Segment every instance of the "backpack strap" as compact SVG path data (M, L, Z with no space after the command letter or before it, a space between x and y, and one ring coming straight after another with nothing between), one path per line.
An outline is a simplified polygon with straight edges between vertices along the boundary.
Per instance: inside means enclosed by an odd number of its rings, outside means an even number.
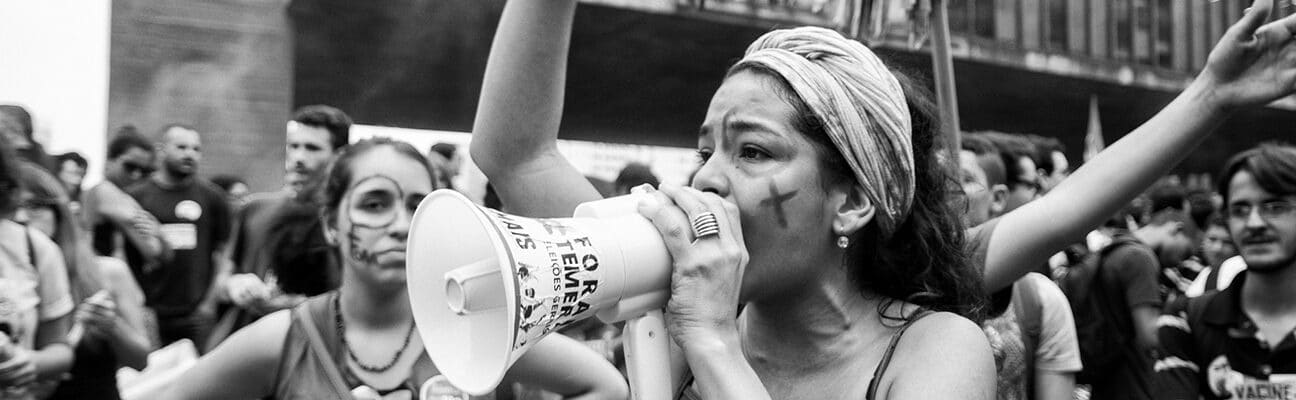
M1025 372L1028 397L1033 397L1035 382L1036 351L1038 347L1042 330L1042 302L1039 296L1038 283L1028 275L1025 279L1019 279L1013 286L1013 302L1017 316L1017 322L1021 330L1024 349L1023 359L1026 367Z
M310 349L320 361L320 367L339 399L351 397L351 393L338 367L333 361L331 354L328 350L326 345L308 308L309 302L293 308L293 316L302 323L302 327L306 334Z

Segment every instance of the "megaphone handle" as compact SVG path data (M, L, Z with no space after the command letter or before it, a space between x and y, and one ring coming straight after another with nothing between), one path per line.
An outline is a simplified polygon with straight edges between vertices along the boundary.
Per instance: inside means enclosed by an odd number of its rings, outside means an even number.
M642 316L628 320L623 336L630 389L633 400L669 400L673 394L673 388L671 380L670 339L665 327L664 315L661 310L653 310Z

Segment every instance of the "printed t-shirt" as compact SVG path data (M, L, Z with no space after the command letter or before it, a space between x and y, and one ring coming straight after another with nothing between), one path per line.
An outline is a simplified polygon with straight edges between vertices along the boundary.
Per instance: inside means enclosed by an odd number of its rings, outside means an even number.
M159 317L180 316L190 314L206 295L214 277L213 254L218 244L226 241L230 233L230 213L224 195L212 183L196 179L171 187L164 187L151 178L132 186L127 191L147 211L156 217L161 224L160 233L174 251L173 259L147 271L143 270L143 258L133 246L127 246L128 261L145 294L147 305L155 310Z
M1223 290L1172 304L1158 321L1159 340L1164 351L1161 359L1156 362L1155 370L1164 385L1158 399L1188 399L1279 400L1296 399L1296 332L1287 332L1273 347L1262 336L1258 328L1241 307L1241 291L1248 274L1242 271L1233 280L1232 284Z

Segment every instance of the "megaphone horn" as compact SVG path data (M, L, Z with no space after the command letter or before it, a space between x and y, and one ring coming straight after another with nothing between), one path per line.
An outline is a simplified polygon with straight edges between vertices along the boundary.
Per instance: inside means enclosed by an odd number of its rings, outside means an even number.
M480 207L453 190L438 190L427 196L414 214L407 253L407 283L414 319L430 357L451 384L473 395L486 395L498 385L507 369L531 346L547 334L593 315L608 323L638 317L663 307L669 294L670 257L657 230L634 209L643 195L630 195L581 204L574 218L532 219ZM655 352L665 352L667 336L659 333L651 342ZM663 330L658 312L653 330Z

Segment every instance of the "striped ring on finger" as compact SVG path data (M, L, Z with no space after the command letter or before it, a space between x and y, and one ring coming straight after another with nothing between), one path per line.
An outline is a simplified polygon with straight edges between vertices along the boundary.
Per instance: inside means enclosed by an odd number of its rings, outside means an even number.
M695 240L710 236L714 236L719 234L719 226L718 221L714 213L710 212L703 212L692 218L691 223L695 236Z

